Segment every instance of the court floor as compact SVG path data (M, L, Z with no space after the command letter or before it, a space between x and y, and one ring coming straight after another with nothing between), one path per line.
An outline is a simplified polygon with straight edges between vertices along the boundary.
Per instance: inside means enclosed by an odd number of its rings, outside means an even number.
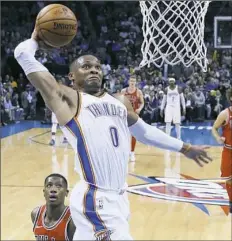
M193 162L176 153L172 153L143 145L138 143L136 149L136 163L129 163L128 187L131 211L130 227L132 236L136 240L231 240L231 217L225 214L228 208L228 200L223 180L219 178L220 158L222 148L212 139L210 131L211 127L210 123L186 125L182 129L182 137L185 141L200 145L205 144L212 146L209 151L214 161L203 168L199 167ZM30 218L30 213L33 208L45 202L42 193L44 178L52 172L59 172L67 177L71 189L79 179L74 170L74 155L70 146L62 143L62 134L58 132L56 147L49 146L50 136L49 126L42 126L36 122L27 122L1 128L1 240L33 240L32 225Z

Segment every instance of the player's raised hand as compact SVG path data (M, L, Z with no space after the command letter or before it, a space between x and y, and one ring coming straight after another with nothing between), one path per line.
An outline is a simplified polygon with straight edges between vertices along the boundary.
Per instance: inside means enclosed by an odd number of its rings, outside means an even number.
M41 40L39 36L38 32L36 28L36 25L34 29L34 30L31 36L31 38L35 39L38 43L39 45L39 47L40 49L49 51L50 49L50 52L53 48L53 47L48 45L44 43L45 42Z
M210 148L207 146L190 146L188 150L188 151L182 153L186 156L186 157L193 160L201 167L203 167L204 164L207 164L212 161L212 158L208 156L208 154L206 150Z

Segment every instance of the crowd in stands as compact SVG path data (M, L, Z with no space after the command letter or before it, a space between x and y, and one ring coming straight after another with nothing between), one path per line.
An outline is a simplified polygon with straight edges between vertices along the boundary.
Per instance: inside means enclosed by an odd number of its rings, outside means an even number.
M164 90L168 83L163 68L152 67L139 69L139 64L142 60L141 51L141 44L143 40L142 28L142 17L138 2L104 2L100 1L86 2L76 2L66 1L64 4L71 8L77 15L78 19L82 19L78 23L78 34L70 45L51 52L37 51L36 58L42 63L55 75L56 79L66 85L70 84L67 77L68 65L77 57L84 54L93 54L102 60L105 88L112 93L120 92L122 88L127 86L130 75L134 73L137 77L137 86L144 92L145 106L141 114L148 123L159 122L163 121L160 115L160 108ZM3 2L1 12L2 16L1 41L1 76L0 80L1 108L1 124L13 123L25 119L36 119L37 115L39 94L28 81L23 72L13 61L14 48L23 40L29 38L34 27L34 23L37 13L48 3L44 2L17 2L13 5L8 2ZM225 49L218 51L213 48L213 21L209 19L206 25L205 41L208 48L208 70L205 74L196 64L186 68L180 64L168 67L168 75L174 77L177 83L183 90L186 103L186 112L185 121L201 121L213 119L228 105L225 93L232 83L231 50ZM214 13L214 8L208 10L212 17ZM45 120L49 120L49 115L46 110ZM58 73L63 65L65 71Z

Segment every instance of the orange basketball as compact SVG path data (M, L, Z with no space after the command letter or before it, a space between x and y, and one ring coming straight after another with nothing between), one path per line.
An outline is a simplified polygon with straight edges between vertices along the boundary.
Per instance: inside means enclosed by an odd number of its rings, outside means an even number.
M74 13L67 7L63 5L59 4L50 4L42 9L37 16L36 21L36 27L38 31L38 35L40 39L44 41L47 45L49 45L53 47L60 47L64 46L68 44L72 41L75 36L77 32L77 20Z

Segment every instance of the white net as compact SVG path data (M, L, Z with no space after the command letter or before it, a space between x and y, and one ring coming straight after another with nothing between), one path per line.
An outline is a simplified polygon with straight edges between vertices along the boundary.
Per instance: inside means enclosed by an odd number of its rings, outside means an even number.
M140 67L147 65L153 64L160 68L165 63L172 65L175 65L181 63L188 68L190 66L195 62L199 64L203 71L207 71L207 59L206 55L207 49L204 43L204 23L205 17L210 1L197 1L193 0L185 1L170 1L165 0L161 1L140 1L140 6L143 17L143 25L142 27L144 39L141 49L144 58L140 64Z

